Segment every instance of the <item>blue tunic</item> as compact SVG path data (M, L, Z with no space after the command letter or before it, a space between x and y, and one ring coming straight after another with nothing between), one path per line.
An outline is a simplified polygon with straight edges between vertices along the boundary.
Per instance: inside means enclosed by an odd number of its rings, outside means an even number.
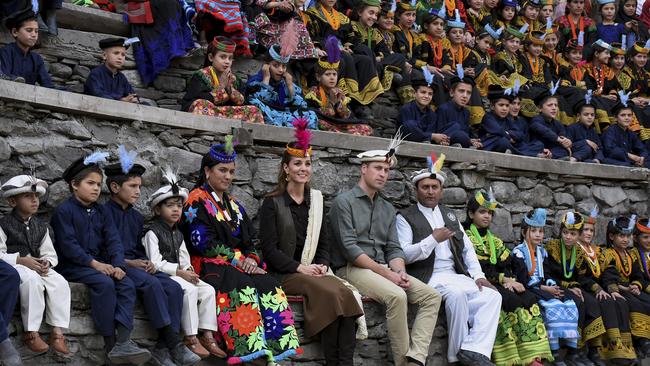
M608 164L626 166L631 166L635 164L629 158L627 154L630 153L645 157L645 166L649 168L650 164L648 160L648 153L645 149L643 144L638 136L633 132L628 129L624 130L617 124L613 124L602 134L603 152L605 158L604 163Z
M182 308L183 291L179 284L168 275L161 272L150 274L139 268L129 267L126 270L127 277L132 280L138 293L142 295L143 304L150 321L155 328L159 329L169 325L177 332L179 331ZM144 234L144 218L132 205L124 209L112 199L103 205L115 223L123 244L125 258L130 260L141 259L147 259L145 250L142 244L142 238Z
M23 77L26 83L33 85L37 84L44 87L53 88L54 86L50 76L45 68L44 62L41 56L35 52L29 51L25 54L14 42L0 49L0 68L2 73L12 78Z
M580 153L574 150L573 155L577 160L582 161L596 159L603 163L604 158L602 142L597 132L596 132L593 123L589 128L581 123L574 123L566 128L567 136L573 143L574 147L580 144L586 144L586 140L590 140L598 145L598 150L594 150L587 144L588 149L580 149Z
M15 310L15 305L18 297L18 293L20 282L20 276L13 266L0 259L0 293L2 297L0 301L0 342L2 342L8 338L8 333L7 329Z
M564 125L558 121L554 119L549 120L541 115L539 115L532 118L529 128L531 141L540 141L546 149L549 149L552 153L552 158L556 159L569 156L568 150L563 147L557 140L559 136L566 136L566 131Z
M544 147L543 143L539 141L531 141L529 134L529 123L522 117L518 117L515 119L509 116L510 122L508 132L510 136L514 141L513 145L520 155L535 157L543 151Z
M59 259L59 264L55 269L69 281L84 283L90 287L91 313L97 331L103 336L113 336L115 332L115 323L120 323L129 329L133 329L133 310L135 303L135 287L132 281L127 277L117 280L89 267L93 259L125 269L126 265L124 259L121 241L111 216L103 206L96 204L86 207L73 196L56 208L51 219L51 224L55 238L55 246Z
M597 33L597 38L602 40L611 45L614 42L621 42L621 37L626 31L624 23L617 23L605 25L602 23L596 23Z
M479 128L479 136L483 145L483 150L489 151L502 152L509 150L513 153L518 153L512 144L513 140L510 135L511 123L512 121L508 118L498 118L493 112L489 112L484 115Z
M410 141L419 142L431 142L431 136L436 127L436 114L429 106L422 111L415 101L409 103L402 106L399 111L398 120L398 127L402 126L403 133L406 134L406 139Z
M263 74L261 70L256 74L248 78L246 89L246 95L250 103L258 108L264 115L265 123L278 126L293 127L293 120L296 118L305 118L308 122L308 128L313 129L317 129L317 125L318 119L316 113L308 108L307 104L303 98L301 88L293 83L294 94L292 98L284 79L278 82L271 80L268 85L263 83Z
M106 65L101 65L91 71L85 83L84 90L84 94L110 99L118 100L130 94L134 94L134 91L124 74L118 71L115 75Z
M436 111L437 121L435 133L443 133L449 136L452 144L460 144L464 147L468 147L471 145L470 136L471 134L469 126L469 110L464 107L456 105L452 100L440 105Z

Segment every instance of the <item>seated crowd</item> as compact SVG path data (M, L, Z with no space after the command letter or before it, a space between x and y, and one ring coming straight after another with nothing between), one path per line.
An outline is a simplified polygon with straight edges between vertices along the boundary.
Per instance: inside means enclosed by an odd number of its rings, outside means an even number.
M322 192L310 186L312 167L309 118L294 119L295 140L286 145L279 168L277 186L266 197L258 213L260 226L257 232L243 204L228 193L237 169L234 137L228 136L203 156L192 191L185 189L169 166L161 171L168 184L154 192L147 201L154 215L148 225L134 206L139 201L145 167L137 163L137 153L119 145L117 163L107 164L108 152L95 152L72 162L62 175L72 194L53 211L49 225L36 216L41 198L47 194L48 183L29 174L9 178L0 188L12 211L0 219L0 363L6 366L22 365L21 357L8 337L8 326L19 298L24 346L37 355L50 351L63 362L74 357L63 332L70 326L71 298L69 282L85 283L90 291L90 311L96 331L103 337L106 356L111 364L142 364L152 358L160 365L192 365L209 356L226 358L228 365L251 362L274 363L303 354L287 294L304 297L304 337L320 337L326 365L352 365L356 340L368 337L361 294L385 306L388 336L394 365L424 366L426 362L440 307L444 299L448 336L447 360L465 365L606 365L631 365L650 355L650 271L650 223L648 218L621 216L609 221L606 228L597 227L598 208L586 214L570 210L562 216L560 235L545 241L546 211L539 207L523 215L519 243L512 250L490 230L497 203L491 189L475 191L467 202L467 220L461 223L452 210L440 203L447 175L442 169L446 157L429 156L427 167L415 172L411 178L417 202L398 211L379 194L397 163L396 153L403 140L399 133L386 147L360 153L360 179L352 189L337 195L326 213ZM149 351L131 340L134 306L138 297L159 339ZM606 247L594 242L595 230L606 230ZM407 321L408 303L418 306L411 329ZM51 332L47 343L39 333L44 319ZM105 203L98 203L104 183L111 195Z
M295 117L308 120L308 128L371 136L374 117L369 106L386 91L395 90L401 103L395 127L402 128L407 140L543 158L625 166L650 167L650 78L648 29L650 2L638 4L636 0L598 0L590 3L583 0L526 0L520 4L515 0L416 0L395 2L387 0L315 0L306 4L304 0L257 1L252 4L217 0L160 0L147 6L130 4L124 11L132 27L132 39L111 38L99 41L105 63L90 72L83 93L133 103L141 102L122 71L128 47L132 45L142 81L148 85L174 58L196 49L205 52L205 66L191 75L180 108L191 113L290 127ZM16 41L0 49L0 69L3 78L55 88L41 57L31 50L37 42L39 30L56 35L56 8L61 8L60 0L43 0L24 6L25 0L11 0L0 8L6 14L6 27ZM232 70L235 56L263 56L264 65L244 82ZM121 11L117 0L85 0L77 3L113 11Z

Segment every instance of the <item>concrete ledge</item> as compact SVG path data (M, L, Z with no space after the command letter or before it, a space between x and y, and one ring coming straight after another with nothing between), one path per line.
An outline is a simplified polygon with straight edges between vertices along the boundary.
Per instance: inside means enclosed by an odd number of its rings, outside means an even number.
M225 134L237 129L245 129L253 141L261 141L284 144L293 138L293 132L290 128L244 123L243 121L193 115L188 113L127 103L40 87L0 80L0 99L17 102L23 102L57 111L75 114L84 114L111 120L135 120L173 127ZM445 153L450 162L466 162L480 164L488 170L497 168L555 174L566 176L578 176L617 180L645 181L649 178L650 170L642 168L629 168L617 166L567 162L526 157L451 147L435 146L429 144L408 142L400 148L399 156L410 158L424 158L434 150L438 153ZM385 138L357 136L346 134L321 131L313 131L313 145L361 151L380 148L388 143Z
M128 37L131 33L129 24L123 22L122 15L88 7L79 6L68 3L63 3L62 9L57 12L57 22L59 27L63 28L123 36Z

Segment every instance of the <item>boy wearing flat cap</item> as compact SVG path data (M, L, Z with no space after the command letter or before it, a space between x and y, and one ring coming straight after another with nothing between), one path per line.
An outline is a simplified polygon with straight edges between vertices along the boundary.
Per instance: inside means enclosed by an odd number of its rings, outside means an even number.
M25 333L23 339L26 346L34 353L46 353L50 347L41 338L39 334L44 312L46 316L46 323L51 326L50 344L58 356L65 357L70 356L61 328L68 328L70 320L70 288L65 278L52 269L59 261L51 239L49 225L34 216L39 208L39 198L45 195L48 186L46 182L29 175L20 175L10 179L0 187L3 196L13 208L12 212L0 219L0 259L14 266L20 277L19 292L23 325Z
M139 100L132 87L126 77L121 71L125 62L126 52L130 45L139 41L138 38L122 39L124 38L106 38L99 41L99 46L103 51L104 64L93 69L90 73L85 83L84 90L84 94L110 99L123 101L133 103L139 103Z

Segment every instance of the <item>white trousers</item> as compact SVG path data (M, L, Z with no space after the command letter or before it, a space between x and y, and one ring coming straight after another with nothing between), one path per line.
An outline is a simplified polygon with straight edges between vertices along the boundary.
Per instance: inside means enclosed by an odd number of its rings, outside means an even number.
M490 359L496 334L501 307L501 295L493 289L485 287L479 290L473 279L469 277L453 273L434 273L428 283L442 295L445 305L448 327L448 362L458 362L457 354L461 349L482 354Z
M178 276L170 276L173 280L179 283L184 292L183 299L183 304L181 320L181 327L185 335L198 335L198 329L217 331L216 300L215 290L212 286L202 281L195 285Z
M21 282L19 287L19 291L21 307L21 313L23 325L25 331L37 331L40 329L44 312L46 316L46 323L53 327L69 328L70 319L71 298L69 284L63 277L52 269L49 269L47 276L42 276L25 266L19 264L14 267L19 273Z

